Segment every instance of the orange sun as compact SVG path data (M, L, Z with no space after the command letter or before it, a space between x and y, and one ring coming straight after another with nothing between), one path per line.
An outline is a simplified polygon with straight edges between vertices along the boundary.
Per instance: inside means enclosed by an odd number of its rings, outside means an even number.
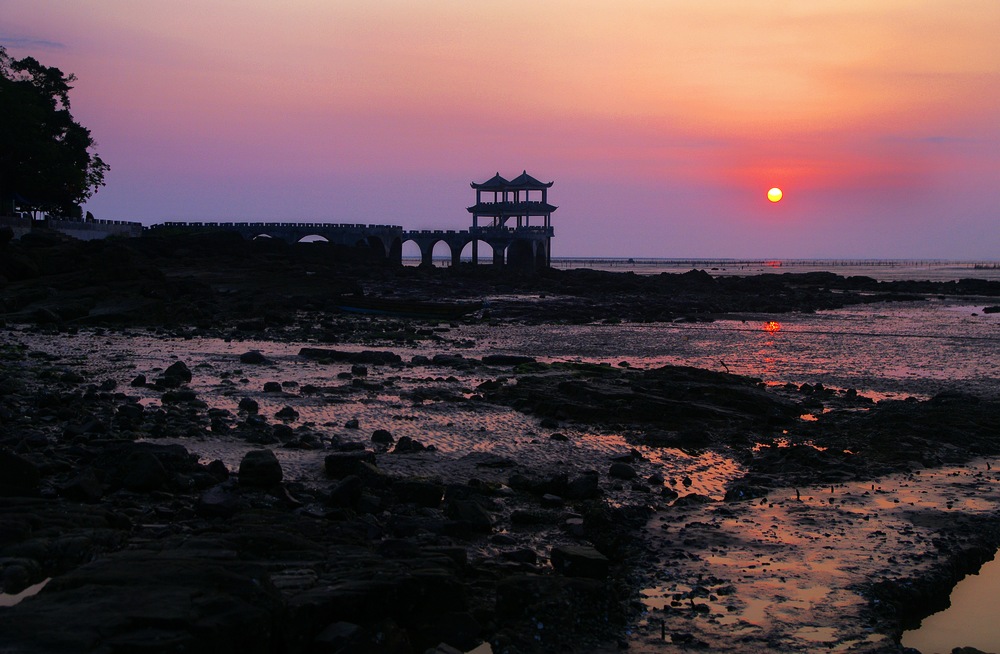
M774 187L768 190L767 195L768 200L774 203L778 203L782 198L783 194L780 188Z

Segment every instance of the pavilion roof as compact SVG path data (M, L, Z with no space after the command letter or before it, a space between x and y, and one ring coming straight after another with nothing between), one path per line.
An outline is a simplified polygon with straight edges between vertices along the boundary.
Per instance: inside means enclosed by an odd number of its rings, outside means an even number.
M471 187L478 190L496 191L500 191L510 187L510 182L501 176L500 176L498 171L494 176L485 182L481 183L470 183Z
M524 170L522 174L513 179L509 182L510 186L520 189L536 190L540 190L551 187L554 182L543 183L530 175Z
M492 216L504 215L511 216L539 216L553 213L558 207L544 202L500 202L490 203L479 203L473 206L466 208L468 212L481 215Z

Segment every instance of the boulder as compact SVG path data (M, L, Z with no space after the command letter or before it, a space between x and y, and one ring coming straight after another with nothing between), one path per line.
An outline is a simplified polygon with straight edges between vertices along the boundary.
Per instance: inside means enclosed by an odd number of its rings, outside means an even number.
M191 382L192 378L192 373L186 364L181 361L177 361L168 367L164 372L162 376L169 380L176 380L180 382L187 383Z
M251 350L239 356L240 363L257 365L264 364L271 364L270 360L258 350Z
M411 453L423 451L427 449L424 444L407 436L401 436L393 449L393 453Z
M387 446L395 442L395 440L389 431L383 429L379 429L374 431L371 437L372 442L378 445Z
M554 569L564 575L597 579L603 579L607 577L609 569L609 559L592 547L581 545L570 545L553 546L550 556L550 560Z
M258 402L250 398L245 397L240 400L238 407L239 411L244 411L251 414L257 414L259 410L259 406Z
M241 461L239 471L239 482L241 486L268 488L280 483L283 477L282 468L273 451L266 449L249 451Z
M634 468L629 464L621 462L616 462L611 464L608 474L611 477L624 480L630 480L634 479L638 476Z

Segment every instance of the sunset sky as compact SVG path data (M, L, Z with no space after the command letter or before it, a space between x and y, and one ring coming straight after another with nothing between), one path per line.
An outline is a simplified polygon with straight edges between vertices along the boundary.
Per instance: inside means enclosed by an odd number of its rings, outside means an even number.
M1000 2L996 0L557 0L423 0L0 0L0 42L14 58L31 56L79 76L71 96L73 115L93 132L101 157L112 166L105 186L86 206L99 218L158 222L166 220L267 220L398 224L409 229L462 229L472 222L465 208L475 202L470 182L527 172L553 184L553 256L730 257L1000 258ZM765 195L772 185L784 190L782 202L770 203Z

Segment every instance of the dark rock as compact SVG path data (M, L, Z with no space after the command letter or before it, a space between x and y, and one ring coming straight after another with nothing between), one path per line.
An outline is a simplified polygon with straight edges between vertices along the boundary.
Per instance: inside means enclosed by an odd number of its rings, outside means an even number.
M184 383L189 383L192 379L192 373L185 363L178 361L168 367L163 373L163 377L167 379L174 379Z
M213 518L217 517L228 518L236 514L240 507L240 498L233 488L223 484L212 487L201 494L196 506L196 512L203 517Z
M275 417L282 420L289 420L293 421L299 419L299 413L292 406L286 406L276 412Z
M364 377L368 375L368 369L366 366L359 364L354 364L351 368L351 374L356 377Z
M140 374L133 378L133 380L129 383L133 387L144 387L147 383L147 379L145 375Z
M283 391L282 387L280 383L275 381L269 381L264 384L263 389L264 393L282 393Z
M363 489L363 483L361 478L357 475L350 475L342 479L342 480L330 489L330 493L326 501L327 505L333 507L352 508L357 506L361 498Z
M241 461L239 471L239 482L241 486L267 488L280 483L283 477L282 468L273 451L266 449L248 451Z
M240 355L239 359L241 363L254 365L263 364L271 364L270 360L258 350L251 350Z
M137 403L127 403L119 406L116 412L116 417L119 421L129 425L135 426L141 423L144 413L144 409L142 405Z
M480 533L490 533L493 528L493 519L487 510L475 500L456 500L449 502L446 513L448 517L456 521L459 531L470 531Z
M169 475L163 464L157 456L149 451L136 451L129 455L125 462L125 472L122 482L122 486L129 490L137 492L149 492L161 489L168 481Z
M358 451L348 451L332 453L326 456L324 461L325 471L328 476L336 478L340 478L354 474L363 474L360 468L360 463L366 463L374 466L375 462L375 452L368 450L362 450Z
M417 479L403 479L395 481L392 485L392 490L399 502L416 504L423 507L434 508L440 506L444 495L445 489L443 485L439 483Z
M247 654L267 654L277 636L282 604L264 568L236 560L215 545L203 550L125 551L101 557L50 581L42 594L0 612L0 630L6 651L19 654L33 652L241 652Z
M353 418L348 420L345 424L345 428L352 429L359 429L359 422L357 418Z
M313 641L312 651L322 654L342 652L357 651L364 636L362 628L357 624L346 622L336 622L326 627Z
M400 437L392 451L395 453L412 453L424 451L426 448L422 443L407 436Z
M550 494L544 494L541 498L541 505L546 508L557 508L563 506L565 503L561 496Z
M561 433L557 432L551 434L549 438L553 441L560 442L564 442L568 441L568 437Z
M371 437L371 441L379 445L387 446L395 442L395 440L389 431L382 429L374 431Z
M609 559L592 547L581 545L560 545L552 548L550 559L554 569L559 572L568 576L584 577L594 579L603 579L607 577L609 569Z
M537 563L538 555L532 548L520 548L519 549L501 552L500 556L505 560L533 565Z
M768 489L754 485L740 483L733 486L727 490L723 500L726 502L735 502L762 498L768 496Z
M355 352L346 352L329 349L305 347L300 350L299 357L323 361L381 365L401 363L402 358L394 353L390 352L369 351Z
M514 467L518 463L512 458L506 457L489 452L471 452L460 459L464 462L471 462L477 467L493 469Z
M431 615L421 621L416 634L419 642L429 642L440 641L438 645L425 651L425 654L462 654L473 649L481 643L480 638L482 627L479 621L469 612L444 612Z
M404 559L410 559L418 557L421 552L419 545L414 540L398 538L388 538L379 543L376 549L377 553L385 558Z
M103 496L104 491L103 486L92 468L88 467L81 472L68 482L59 487L59 492L62 496L75 501L90 503L95 503L100 501Z
M207 464L207 472L220 481L226 481L229 477L229 471L225 464L220 459L216 459Z
M696 493L691 493L686 495L680 496L674 501L672 506L677 507L694 506L698 506L713 502L713 499L704 495Z
M536 525L553 526L559 524L562 515L552 510L518 509L511 512L510 519L513 524L522 525Z
M611 463L608 474L611 477L619 479L628 480L634 479L638 476L634 468L630 464L619 462Z
M482 362L487 365L491 365L512 366L529 363L536 363L535 357L516 355L495 354L493 355L487 355L482 358Z
M27 497L36 496L39 492L41 476L38 466L6 448L1 448L0 453L0 496L23 496Z
M161 400L164 403L193 403L197 401L197 395L195 391L188 388L173 390L168 390L162 395Z
M239 410L252 414L257 414L259 410L259 406L258 402L250 398L245 397L240 400L238 407Z
M582 474L570 480L569 481L563 495L567 499L573 500L592 499L596 498L600 496L599 475L595 472L588 474Z

